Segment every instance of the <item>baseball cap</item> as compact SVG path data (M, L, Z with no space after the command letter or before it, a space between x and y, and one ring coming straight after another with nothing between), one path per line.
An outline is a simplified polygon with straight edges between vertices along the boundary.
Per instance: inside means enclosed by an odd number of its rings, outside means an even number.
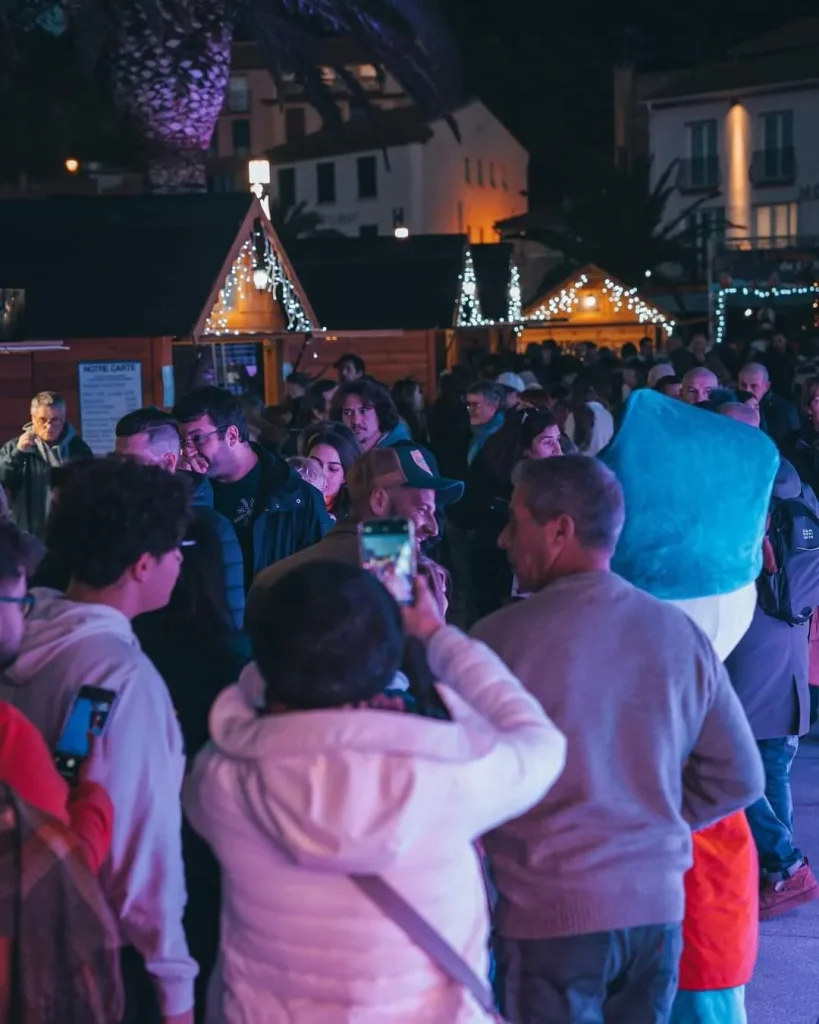
M496 383L510 390L516 391L520 393L526 390L526 384L519 374L511 372L503 372L497 378Z
M426 453L419 447L412 445L402 445L395 447L375 448L366 453L353 464L347 475L346 484L352 501L364 500L377 488L407 487L434 491L442 504L449 505L459 501L465 491L463 482L434 475L428 461Z

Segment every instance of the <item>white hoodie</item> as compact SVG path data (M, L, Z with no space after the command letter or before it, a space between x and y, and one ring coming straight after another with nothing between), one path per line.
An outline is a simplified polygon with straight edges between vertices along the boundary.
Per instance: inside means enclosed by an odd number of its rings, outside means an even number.
M499 658L482 644L449 627L432 638L428 657L454 721L442 721L382 710L333 710L260 715L254 712L261 678L255 665L217 699L209 718L213 742L200 753L184 787L183 802L192 825L208 840L222 866L221 956L209 992L207 1024L483 1024L491 1019L465 990L451 981L346 876L377 873L406 898L484 978L487 974L489 923L486 895L474 839L536 803L562 772L566 740Z
M91 777L106 788L115 810L111 850L99 876L109 902L119 919L123 942L138 949L155 981L163 1014L174 1015L188 1011L193 1004L193 981L198 969L189 955L182 924L186 895L181 848L181 812L179 796L185 765L182 737L166 685L142 650L126 616L109 606L72 602L56 591L35 589L36 603L26 624L22 650L16 664L0 677L0 698L17 707L40 729L50 749L55 749L76 694L83 685L101 686L119 695L95 755Z

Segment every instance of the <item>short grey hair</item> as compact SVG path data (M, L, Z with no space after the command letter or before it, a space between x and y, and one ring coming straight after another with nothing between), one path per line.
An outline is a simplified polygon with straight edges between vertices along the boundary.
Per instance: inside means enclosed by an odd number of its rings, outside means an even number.
M505 391L502 385L490 380L481 380L469 386L467 390L467 394L474 394L483 396L491 403L501 406L505 401Z
M746 373L759 374L765 382L769 382L769 373L767 369L763 364L755 362L749 362L742 367L739 374Z
M543 525L561 515L568 515L573 521L576 535L583 548L613 553L624 524L625 514L623 491L615 475L601 462L589 456L579 454L543 460L524 460L514 469L513 482L522 492L524 504L538 524Z
M33 414L39 407L46 406L52 406L63 412L66 412L66 404L64 398L60 395L52 391L42 391L35 395L31 403L31 413Z
M701 366L690 369L684 376L681 384L684 387L693 380L698 377L707 376L713 380L713 386L717 387L719 383L717 375L706 366Z

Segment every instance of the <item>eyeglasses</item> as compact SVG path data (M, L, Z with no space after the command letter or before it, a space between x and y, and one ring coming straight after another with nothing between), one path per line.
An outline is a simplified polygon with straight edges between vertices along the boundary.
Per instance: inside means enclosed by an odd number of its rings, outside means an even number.
M36 601L35 596L28 594L22 597L0 596L0 603L21 605L24 617L28 616L34 608Z
M218 428L206 433L193 435L182 440L182 450L184 451L193 447L200 450L202 446L209 437L224 433L224 428Z

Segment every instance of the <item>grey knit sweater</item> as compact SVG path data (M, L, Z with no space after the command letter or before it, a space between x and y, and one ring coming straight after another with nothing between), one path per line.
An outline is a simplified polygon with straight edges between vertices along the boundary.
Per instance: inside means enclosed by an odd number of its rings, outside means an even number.
M501 935L519 939L539 939L682 921L684 906L683 875L692 862L691 832L751 803L763 794L764 778L758 751L742 708L706 636L679 610L644 593L611 573L593 572L565 578L480 622L472 633L499 653L568 739L567 767L542 802L522 817L503 826L485 839L500 896L496 922Z

